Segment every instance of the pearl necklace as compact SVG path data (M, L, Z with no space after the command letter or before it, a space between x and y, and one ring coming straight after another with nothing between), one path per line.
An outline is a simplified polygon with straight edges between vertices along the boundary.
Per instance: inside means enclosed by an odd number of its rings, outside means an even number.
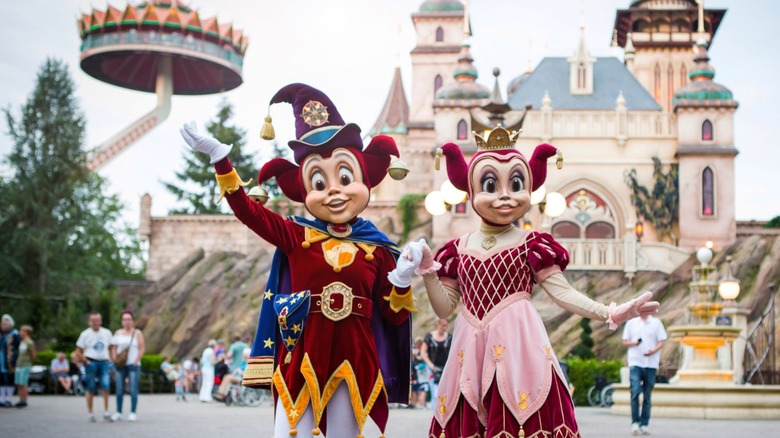
M506 226L502 231L498 232L496 228L492 227L489 228L484 224L480 226L479 232L483 237L481 245L484 249L488 250L495 246L497 242L497 237L498 237L516 228L511 224Z

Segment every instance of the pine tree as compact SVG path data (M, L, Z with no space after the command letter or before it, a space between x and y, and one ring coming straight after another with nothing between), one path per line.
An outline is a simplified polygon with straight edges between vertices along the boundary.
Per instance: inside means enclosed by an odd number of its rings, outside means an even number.
M0 180L0 243L0 291L22 298L13 304L15 315L42 325L55 309L45 303L80 303L75 312L82 326L84 312L96 303L97 297L110 295L115 279L138 276L139 245L127 228L119 223L122 205L117 197L103 194L104 181L99 175L89 173L85 166L85 120L74 94L74 85L66 66L62 61L47 59L38 72L35 89L21 107L18 119L9 109L4 109L9 135L14 143L12 152L4 159L12 173ZM65 315L59 314L57 321L65 323Z
M177 183L169 182L164 182L165 187L181 202L185 202L186 206L169 210L171 214L225 214L227 210L226 203L216 204L216 200L218 196L218 187L214 174L213 167L210 163L210 157L205 154L193 151L188 148L184 155L185 166L184 170L176 173L178 179ZM256 179L257 171L254 154L247 152L244 148L246 134L244 130L230 123L233 113L232 105L226 100L221 100L216 117L207 124L206 129L208 133L222 143L233 146L228 156L233 166L243 180Z

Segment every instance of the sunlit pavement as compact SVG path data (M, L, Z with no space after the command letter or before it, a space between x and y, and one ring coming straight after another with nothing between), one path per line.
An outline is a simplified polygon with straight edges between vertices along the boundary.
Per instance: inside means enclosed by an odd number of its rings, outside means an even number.
M125 418L120 423L107 423L102 420L102 399L96 398L98 424L88 423L84 398L71 396L31 396L29 407L24 409L0 408L0 438L27 437L208 437L212 438L235 437L272 437L273 410L269 402L257 408L227 407L220 403L199 403L196 396L188 396L189 403L175 401L172 395L140 395L137 422L129 423L126 418L130 401L126 396L124 404ZM766 437L777 436L780 421L698 420L653 418L650 424L651 436L666 437L714 438L719 437ZM577 408L576 413L583 437L630 437L630 421L628 417L611 415L608 409L596 408ZM431 415L430 410L392 409L386 434L388 438L426 437ZM366 438L377 437L379 432L372 422L363 430ZM109 407L114 410L115 400L112 396Z

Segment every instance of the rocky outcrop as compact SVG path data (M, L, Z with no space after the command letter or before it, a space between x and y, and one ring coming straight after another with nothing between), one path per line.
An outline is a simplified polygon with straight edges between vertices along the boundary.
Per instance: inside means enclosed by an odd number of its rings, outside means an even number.
M179 359L199 354L210 338L230 339L234 334L254 333L261 303L261 296L273 253L263 248L249 254L219 252L206 256L201 250L193 252L158 281L144 288L134 288L131 297L126 294L122 297L127 303L137 303L139 322L145 329L147 351L173 355ZM626 301L642 291L651 290L662 304L660 317L666 326L685 323L690 298L688 287L695 258L693 257L670 275L652 272L639 272L630 285L621 272L567 272L566 276L576 288L603 303ZM780 238L776 236L744 236L731 246L716 253L713 263L725 274L725 256L732 255L735 276L741 280L742 291L738 302L751 309L751 319L755 318L766 305L769 295L768 283L780 281ZM560 358L579 342L579 316L566 312L554 304L542 290L537 288L532 299L547 326L552 344ZM595 351L599 358L623 358L626 354L621 342L621 329L611 333L603 323L592 322ZM419 312L414 319L414 333L421 336L432 327L436 317L430 309L422 283L419 279L414 284ZM663 366L676 367L678 349L666 347L663 353Z

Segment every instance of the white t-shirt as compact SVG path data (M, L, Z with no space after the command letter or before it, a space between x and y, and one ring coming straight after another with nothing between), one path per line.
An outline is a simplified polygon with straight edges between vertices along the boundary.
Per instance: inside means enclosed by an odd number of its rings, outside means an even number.
M112 333L107 329L101 326L98 331L91 330L93 328L88 328L81 333L77 341L76 345L84 351L84 356L89 359L94 360L109 360L109 346L111 345L112 337Z
M132 334L128 335L122 330L120 330L112 337L111 344L117 346L116 354L118 354L127 349L130 348L128 353L127 364L130 365L134 365L138 359L139 348L138 345L138 339L139 333L136 329L134 337ZM132 338L132 346L130 344Z
M625 323L622 339L625 341L635 341L641 338L641 342L638 346L628 347L628 367L634 366L658 369L661 355L660 350L649 356L645 356L645 353L653 349L659 341L665 341L668 337L661 320L649 315L645 321L640 317L634 318Z

